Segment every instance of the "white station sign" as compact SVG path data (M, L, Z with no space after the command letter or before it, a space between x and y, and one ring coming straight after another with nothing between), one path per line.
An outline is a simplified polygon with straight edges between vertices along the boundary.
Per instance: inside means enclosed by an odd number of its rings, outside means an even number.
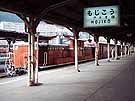
M85 28L92 27L98 27L113 26L118 26L120 25L119 21L120 23L119 18L119 6L104 6L100 7L96 7L84 8L84 26Z

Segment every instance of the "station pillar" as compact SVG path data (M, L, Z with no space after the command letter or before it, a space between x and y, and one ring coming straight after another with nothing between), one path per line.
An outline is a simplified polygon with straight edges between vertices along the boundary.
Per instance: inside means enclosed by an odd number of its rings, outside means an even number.
M113 61L114 59L114 47L112 47L111 52L111 57Z
M128 55L130 55L130 43L128 46Z
M99 66L98 60L99 50L99 36L95 35L94 38L95 43L96 41L95 52L95 65L98 66Z
M77 42L79 34L79 31L75 31L74 36L74 41L75 39L74 43L75 42L74 46L75 44L74 48L75 52L75 68L79 73L80 71L78 65L78 42Z
M127 55L127 50L126 41L125 43L125 50L124 54L125 52L125 58Z
M135 55L135 45L133 45L133 52Z
M123 56L123 42L121 42L121 59Z
M110 62L110 39L111 38L107 37L107 61Z
M24 22L26 26L24 27L26 27L25 30L28 31L28 78L27 85L30 86L38 85L35 83L37 83L35 79L39 78L35 76L37 75L36 72L36 67L35 58L36 56L34 55L35 47L35 38L36 38L35 36L37 32L36 33L36 29L40 21L40 20L33 16L32 17L28 17L22 14L18 14L18 15Z
M118 54L117 47L117 40L115 40L115 60L119 59L118 58Z
M36 62L35 75L35 83L38 84L38 74L39 62L38 63L39 57L39 33L36 34L36 40L37 38L36 42L37 40L36 45Z
M29 42L28 51L28 86L31 86L35 84L35 71L34 58L34 46L35 38L34 34L29 33L28 36L28 44Z
M134 45L132 43L131 48L131 56L134 52Z

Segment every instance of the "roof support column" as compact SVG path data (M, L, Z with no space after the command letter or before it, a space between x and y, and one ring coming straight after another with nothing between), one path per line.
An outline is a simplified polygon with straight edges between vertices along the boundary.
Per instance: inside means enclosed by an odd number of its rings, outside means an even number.
M125 58L127 56L127 52L126 41L125 44Z
M123 56L123 42L121 40L121 59Z
M96 41L95 54L95 65L98 66L99 66L98 60L99 50L99 36L95 35L94 37L95 43Z
M132 43L131 46L131 56L134 52L134 48L133 50L134 47Z
M128 46L128 55L130 55L130 43Z
M107 57L108 55L107 61L110 62L110 39L111 38L107 37Z
M28 45L29 43L28 48L28 80L27 84L28 86L32 85L31 81L32 83L31 79L32 81L31 74L31 64L30 66L31 62L31 36L32 35L28 34Z
M111 50L111 57L113 61L114 59L114 45Z
M74 35L75 43L74 49L75 51L75 68L79 73L80 71L78 65L78 46L77 42L78 44L77 40L79 35L79 31L75 31Z
M133 44L133 52L135 55L135 46Z
M116 53L118 53L117 48L117 40L115 40L115 60L119 59L118 58L118 54Z
M29 34L28 37L29 46L28 47L28 86L32 86L33 85L35 80L34 73L35 73L34 66L34 40L35 42L34 38L34 34Z
M134 44L132 44L132 54L134 54L135 52Z
M23 15L18 15L24 22L28 30L28 34L29 32L28 37L28 44L29 42L28 51L28 86L32 86L37 85L36 83L38 82L34 79L36 78L38 81L38 77L36 77L37 74L35 73L39 71L36 71L35 58L34 52L35 50L35 39L36 29L40 21L38 21L40 20L36 18L32 16L33 17L27 17Z
M37 47L36 52L36 63L35 76L35 83L38 84L38 74L39 62L38 63L39 57L39 33L36 34L37 40L36 49Z

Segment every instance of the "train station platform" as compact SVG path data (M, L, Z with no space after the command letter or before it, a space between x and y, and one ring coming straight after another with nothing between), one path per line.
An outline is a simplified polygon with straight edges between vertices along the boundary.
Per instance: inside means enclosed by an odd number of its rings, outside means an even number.
M27 87L26 83L27 79L27 75L11 78L4 78L0 79L0 100L3 101L135 101L135 95L134 97L135 91L135 55L129 55L131 56L124 57L119 60L113 60L109 62L105 59L99 61L100 65L95 67L94 62L94 61L81 64L79 64L79 69L80 67L81 72L77 72L74 68L74 66L66 66L66 67L49 70L43 71L39 73L39 81L43 84L39 86L37 86Z

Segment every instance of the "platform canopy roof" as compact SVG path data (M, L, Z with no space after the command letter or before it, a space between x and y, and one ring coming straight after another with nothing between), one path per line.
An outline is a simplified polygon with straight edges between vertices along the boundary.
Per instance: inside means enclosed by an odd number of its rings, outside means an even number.
M135 43L135 27L134 29L135 23L135 6L132 0L0 0L0 10L5 11L11 12L17 14L22 14L26 16L33 16L38 18L49 23L53 23L62 25L69 28L72 27L70 28L85 30L92 33L105 36L110 36L119 40ZM107 6L110 5L119 5L120 7L120 27L110 27L94 28L90 28L84 29L83 26L83 11L85 7L102 6Z

